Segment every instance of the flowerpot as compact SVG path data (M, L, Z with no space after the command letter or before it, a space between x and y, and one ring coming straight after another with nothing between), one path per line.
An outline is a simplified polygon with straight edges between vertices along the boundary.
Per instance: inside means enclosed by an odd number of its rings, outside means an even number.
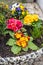
M37 2L42 10L43 12L43 0L37 0Z
M31 48L29 49L30 51L27 51L25 52L23 51L23 49L21 48L21 46L18 46L18 45L14 44L15 43L15 40L16 38L14 39L14 37L15 36L14 33L12 34L12 32L14 32L14 31L7 29L8 30L6 36L4 36L3 35L2 36L0 35L0 65L28 65L28 64L32 64L34 62L35 59L41 57L43 55L43 48L42 47L40 47L40 50L39 47L36 46L38 41L38 46L40 46L42 44L40 43L42 39L43 40L43 37L41 37L41 39L40 38L33 40L33 38L28 36L29 41L32 42L33 45L33 47L32 47L32 45L30 45ZM20 54L17 54L17 55L14 54L11 52L11 46L8 46L6 43L9 40L9 38L12 38L10 39L10 45L12 45L12 40L11 39L13 39L13 44L14 44L14 46L17 46L16 48L17 48L16 50L16 52L18 52L18 47L20 47L21 48ZM7 15L8 19L6 20L7 23L6 23L6 25L8 24L11 24L12 27L14 27L15 25L12 26L12 24L11 23L13 22L14 24L16 23L17 24L17 21L18 21L18 23L21 22L20 20L17 20L13 18L11 19L11 17L9 15ZM28 32L30 34L30 29L31 29L31 26L29 26L28 25L26 26L26 25L23 25L27 30L26 32ZM0 24L1 30L0 30L1 32L4 32L2 31L2 26ZM7 25L6 28L3 27L4 31L6 31ZM35 49L36 48L37 51L34 51L31 48ZM23 35L23 34L21 35L20 39L22 36L27 37ZM34 40L36 42L36 44L33 43ZM10 28L10 29L14 29L14 28ZM8 34L10 30L10 34ZM27 45L28 48L30 48L28 47L28 44ZM9 23L9 21L11 22ZM18 33L20 33L20 31ZM32 39L30 40L30 38ZM16 25L19 26L19 25ZM16 39L19 40L19 39ZM6 18L6 16L5 17ZM23 30L21 29L21 30ZM28 35L26 34L26 35ZM10 36L10 35L12 35ZM27 41L26 42L27 43ZM13 49L15 51L15 50ZM2 12L2 11L1 11ZM11 12L11 11L10 12ZM4 13L5 14L5 13ZM9 14L9 13L8 14ZM2 15L3 16L3 15ZM10 19L10 20L9 19ZM2 20L3 21L3 20ZM42 21L41 21L42 22ZM15 23L14 23L15 22ZM22 24L22 23L21 23ZM20 25L21 26L21 25ZM19 27L20 28L20 27ZM16 29L15 29L16 30ZM23 31L22 31L23 32ZM6 32L5 32L6 33ZM4 34L5 35L5 34ZM24 38L25 39L25 38ZM27 40L27 39L26 39ZM36 41L35 40L36 40ZM21 43L21 42L20 42ZM34 47L34 48L33 47ZM9 48L10 48L10 49ZM39 50L38 49L39 49ZM21 53L22 52L22 53Z
M6 65L21 65L19 64L23 65L21 64L25 65L28 64L26 65L31 64L36 61L33 61L37 58L41 57L43 54L43 48L39 49L41 50L38 50L35 52L30 53L19 56L13 57L3 57L5 58L0 57L0 65L3 65L1 64Z

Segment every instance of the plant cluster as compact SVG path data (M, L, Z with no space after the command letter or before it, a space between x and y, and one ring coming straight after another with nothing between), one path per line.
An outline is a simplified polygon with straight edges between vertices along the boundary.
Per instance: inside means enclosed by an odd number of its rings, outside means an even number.
M10 7L2 2L1 4L0 2L0 35L2 35L6 36L7 33L8 35L9 33L10 37L6 43L7 46L8 44L11 48L11 52L14 52L12 53L17 54L21 52L22 51L28 51L30 49L35 50L39 49L39 47L33 43L33 40L40 37L42 33L42 20L40 20L37 14L30 14L26 8L20 3L16 3L11 6ZM30 32L31 34L31 36L28 32L27 34L27 29L25 29L24 25L27 26L31 26L29 27L28 28L32 27L31 28ZM29 32L29 29L28 30Z

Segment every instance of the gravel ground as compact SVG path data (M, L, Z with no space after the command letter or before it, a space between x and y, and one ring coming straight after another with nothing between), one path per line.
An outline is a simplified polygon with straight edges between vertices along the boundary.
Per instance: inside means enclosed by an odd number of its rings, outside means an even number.
M30 3L26 4L25 2L25 5L28 9L30 12L31 13L37 13L42 20L43 20L43 14L41 10L37 4L35 3ZM34 64L29 63L31 64L23 64L26 65L43 65L43 56L39 58L36 58L34 62L32 63ZM18 0L0 0L1 3L2 1L10 5L15 2L18 2Z
M43 56L39 58L36 58L34 63L32 64L35 65L43 65Z

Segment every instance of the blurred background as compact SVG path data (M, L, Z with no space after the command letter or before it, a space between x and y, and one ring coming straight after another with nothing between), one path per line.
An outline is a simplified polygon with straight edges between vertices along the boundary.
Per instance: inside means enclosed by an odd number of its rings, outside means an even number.
M40 7L42 10L43 12L43 0L0 0L0 2L4 2L10 5L11 4L15 3L16 2L28 3L31 2L31 3L34 2L38 3Z

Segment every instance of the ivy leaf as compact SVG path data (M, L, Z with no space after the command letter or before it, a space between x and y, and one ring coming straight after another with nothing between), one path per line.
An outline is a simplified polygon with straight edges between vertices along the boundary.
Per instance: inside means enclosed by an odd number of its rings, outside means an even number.
M34 43L30 41L29 43L28 41L28 47L33 50L36 50L40 48L34 44Z
M17 43L16 42L14 39L10 38L7 42L6 45L12 46Z
M14 54L18 54L21 50L21 47L20 47L16 45L15 45L13 46L12 46L11 50Z
M28 45L26 48L22 48L23 51L28 51Z

